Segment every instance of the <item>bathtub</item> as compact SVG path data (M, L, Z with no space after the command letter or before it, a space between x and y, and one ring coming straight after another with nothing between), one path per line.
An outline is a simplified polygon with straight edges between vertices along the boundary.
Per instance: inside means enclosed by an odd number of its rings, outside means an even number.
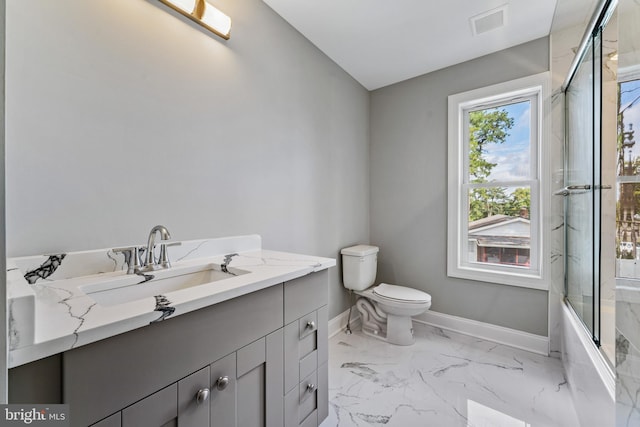
M562 359L567 379L581 427L613 427L615 423L615 396L616 384L613 370L590 337L590 333L579 319L574 311L568 304L564 302L562 310Z

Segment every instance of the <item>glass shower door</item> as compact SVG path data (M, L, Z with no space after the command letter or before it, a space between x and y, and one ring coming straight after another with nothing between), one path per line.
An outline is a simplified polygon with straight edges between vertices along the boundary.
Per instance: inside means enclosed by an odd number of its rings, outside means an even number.
M566 130L567 140L565 158L565 188L563 192L565 203L565 243L566 247L565 268L566 278L565 282L567 299L590 332L595 342L599 343L599 286L595 285L599 283L600 224L600 208L599 191L595 191L600 181L600 105L593 100L600 100L600 37L592 38L592 43L566 92Z

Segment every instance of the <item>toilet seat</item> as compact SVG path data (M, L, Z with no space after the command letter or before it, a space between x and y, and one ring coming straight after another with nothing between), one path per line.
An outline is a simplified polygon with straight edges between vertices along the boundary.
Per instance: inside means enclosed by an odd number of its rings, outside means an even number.
M409 304L413 303L418 304L431 303L431 296L425 292L415 289L402 286L386 284L387 283L382 283L372 289L373 293L378 297L390 301Z

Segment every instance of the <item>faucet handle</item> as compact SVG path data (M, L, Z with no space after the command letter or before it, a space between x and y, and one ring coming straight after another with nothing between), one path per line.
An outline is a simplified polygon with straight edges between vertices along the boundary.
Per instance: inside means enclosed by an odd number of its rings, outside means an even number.
M115 248L111 250L115 253L121 253L125 256L125 261L128 265L127 274L133 274L140 269L141 265L140 258L140 248L137 246L132 246L128 247Z
M174 246L180 246L182 242L172 242L170 243L161 243L160 246L160 251L158 263L162 268L169 268L171 267L168 255L167 247Z

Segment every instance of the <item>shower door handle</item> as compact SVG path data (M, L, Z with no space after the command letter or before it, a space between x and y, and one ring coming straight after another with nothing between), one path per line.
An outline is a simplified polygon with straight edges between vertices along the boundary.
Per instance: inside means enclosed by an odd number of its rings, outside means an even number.
M583 185L570 185L563 188L554 192L553 194L555 195L562 196L567 196L573 193L575 193L579 194L589 190L592 188L590 184L587 184Z
M554 192L553 195L564 196L568 196L571 194L581 194L590 190L593 188L595 190L605 190L612 189L612 185L596 185L592 186L588 184L583 185L570 185L563 188Z
M589 190L592 188L591 185L588 184L584 185L571 185L564 188L569 191L576 190Z

